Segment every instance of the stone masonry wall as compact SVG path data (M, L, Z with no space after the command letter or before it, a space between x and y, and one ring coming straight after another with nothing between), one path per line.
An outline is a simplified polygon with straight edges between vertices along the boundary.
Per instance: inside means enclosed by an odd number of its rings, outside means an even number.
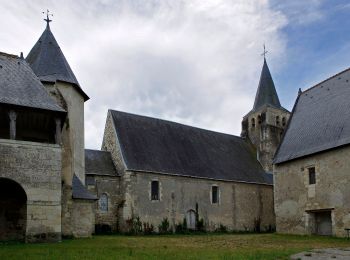
M68 113L65 122L62 122L62 178L63 182L62 191L62 234L67 237L76 236L77 232L75 232L76 227L71 224L74 223L73 215L74 203L72 197L72 181L74 173L84 185L85 181L85 167L84 132L84 99L72 84L61 82L56 82L56 84L44 84L50 94Z
M73 237L92 237L90 236L94 233L95 225L95 201L93 200L89 200L73 199L73 206L71 211L72 217L71 216L72 226L72 233Z
M273 205L273 187L268 185L262 185L239 183L184 177L138 172L131 172L127 171L122 177L125 184L125 204L123 210L123 217L125 221L129 218L139 216L142 222L147 222L157 227L166 216L169 220L171 226L182 222L189 210L196 210L196 202L198 205L199 217L204 219L205 225L208 230L213 230L222 224L226 226L231 230L254 230L255 221L260 219L262 230L266 230L275 225ZM160 201L152 201L150 197L151 183L152 180L158 180L160 188ZM211 186L216 184L219 188L219 204L211 204Z
M125 171L125 165L122 156L120 148L119 142L116 137L116 132L112 118L110 111L108 111L106 122L103 139L101 150L108 151L110 152L115 166L118 172L120 173Z
M309 212L327 209L332 209L332 229L333 235L340 236L345 236L344 228L350 228L350 190L349 186L350 180L350 165L349 161L350 155L350 147L343 147L303 158L280 164L274 166L274 177L275 189L274 193L277 231L280 233L309 234L313 233L313 225L311 221L312 214ZM308 167L316 167L316 184L309 185Z
M247 134L250 140L257 150L257 157L263 167L265 171L269 172L273 171L272 161L276 150L281 140L281 137L289 119L290 113L284 110L268 107L264 107L264 108L253 113L244 118L243 121L242 126L248 129L242 129L242 133ZM278 117L278 120L275 119ZM253 123L254 120L255 126Z
M102 194L106 194L108 197L108 211L101 211L99 207L99 201L96 201L94 206L96 214L95 215L95 225L107 225L112 229L110 230L114 232L118 231L118 221L119 209L123 202L123 198L120 189L120 177L118 176L96 175L90 176L90 178L94 178L95 184L93 185L88 185L88 189L99 198Z
M64 150L63 151L62 159L64 163L63 172L63 179L67 185L71 185L73 176L74 174L80 179L83 184L85 183L85 163L84 130L84 98L76 91L75 87L70 84L60 82L55 84L55 87L60 95L55 97L59 102L59 97L62 96L65 102L64 106L68 113L66 120L63 125L62 136Z
M61 149L59 145L0 139L0 177L13 180L19 184L24 190L27 196L26 231L26 241L30 242L39 241L59 241L61 238Z

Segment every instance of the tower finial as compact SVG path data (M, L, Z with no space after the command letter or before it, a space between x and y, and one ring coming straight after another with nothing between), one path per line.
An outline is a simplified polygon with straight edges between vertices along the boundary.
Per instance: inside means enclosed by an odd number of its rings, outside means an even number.
M263 53L260 55L264 57L264 61L266 57L266 55L268 52L267 50L266 52L265 42L263 45L264 52L263 50Z
M43 20L47 22L47 27L49 27L49 24L52 20L49 19L49 16L52 16L53 18L53 14L50 14L49 10L47 8L46 15L46 19ZM45 12L41 12L44 14L45 14Z

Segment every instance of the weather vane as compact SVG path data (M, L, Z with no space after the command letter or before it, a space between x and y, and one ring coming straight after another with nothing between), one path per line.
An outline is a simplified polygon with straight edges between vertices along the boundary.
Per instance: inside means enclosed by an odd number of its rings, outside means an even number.
M265 43L263 46L264 50L262 54L260 55L264 57L265 60L266 54L269 52L267 51L266 50Z
M47 8L46 15L46 19L43 20L47 22L47 25L49 25L49 24L52 20L49 19L49 16L52 16L53 18L53 14L50 14L49 10ZM44 14L45 14L45 12L41 12Z

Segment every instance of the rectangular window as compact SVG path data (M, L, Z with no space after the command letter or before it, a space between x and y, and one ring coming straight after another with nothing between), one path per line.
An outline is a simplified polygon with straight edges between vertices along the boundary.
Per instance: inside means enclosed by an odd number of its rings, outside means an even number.
M151 200L159 200L159 181L152 181L151 186Z
M212 204L216 204L219 203L219 190L218 186L212 186Z
M312 184L316 184L316 176L315 167L310 167L311 168L308 168L309 178L309 182L310 186Z

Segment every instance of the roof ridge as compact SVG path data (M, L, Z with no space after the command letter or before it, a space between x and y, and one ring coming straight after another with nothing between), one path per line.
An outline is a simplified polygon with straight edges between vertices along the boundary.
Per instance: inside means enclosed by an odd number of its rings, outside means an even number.
M243 138L242 137L231 134L220 132L203 128L189 125L165 119L158 118L150 116L137 114L133 113L126 112L117 110L109 109L109 111L119 113L140 117L147 118L160 121L165 122L172 124L175 124L190 128L192 128L200 130L218 134L230 136L235 138L243 140Z
M7 53L3 52L0 51L0 55L3 56L14 58L19 58L19 56L14 54Z
M350 67L349 67L345 69L340 72L337 73L331 76L330 76L324 80L323 80L320 82L301 92L303 93L300 94L304 94L304 93L313 89L324 83L329 80L334 78L345 72L350 71Z

